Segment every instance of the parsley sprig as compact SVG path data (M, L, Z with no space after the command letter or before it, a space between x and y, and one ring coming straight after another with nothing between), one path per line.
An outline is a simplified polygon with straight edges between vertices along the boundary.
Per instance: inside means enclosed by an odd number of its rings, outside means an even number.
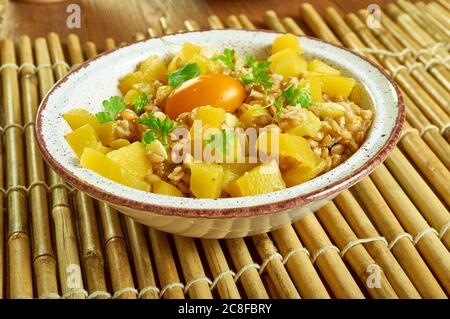
M270 77L268 73L269 68L271 63L268 61L255 61L252 55L248 55L246 58L246 67L251 68L251 72L243 75L241 79L244 84L252 84L252 83L266 87L272 87L273 83L270 81Z
M285 106L291 105L292 106L299 106L299 105L303 108L309 108L312 104L312 97L311 92L309 87L301 88L303 87L297 87L294 83L285 88L279 98L275 101L274 105L276 106L277 110L276 115L275 113L274 119L278 119L280 116Z
M235 68L234 58L235 54L235 50L226 48L224 50L222 55L218 55L214 57L214 60L219 60L223 62L230 70L234 70Z
M228 156L230 147L234 144L235 135L234 133L230 131L225 129L221 129L220 133L210 135L209 138L204 140L204 144L207 145L216 150L221 154L225 156Z
M145 125L149 128L144 134L142 140L143 145L149 144L158 139L163 145L168 145L168 135L176 129L175 123L167 116L162 120L147 112L148 118L141 118L137 121L141 124Z
M188 80L198 76L200 75L200 69L197 63L191 63L185 65L181 68L168 74L168 81L169 85L173 88L175 88L182 83Z
M134 106L135 112L136 114L140 115L142 112L144 108L148 103L148 97L145 93L141 93L133 98L132 102Z
M125 104L119 96L113 96L108 100L104 100L102 103L106 111L104 112L99 112L95 114L96 118L98 119L100 123L104 123L114 121L119 113L125 108Z

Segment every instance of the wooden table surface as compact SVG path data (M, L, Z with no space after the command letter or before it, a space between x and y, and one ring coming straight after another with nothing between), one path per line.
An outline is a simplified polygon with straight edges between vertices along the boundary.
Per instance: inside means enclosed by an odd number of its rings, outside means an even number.
M91 40L101 46L106 37L112 37L119 42L132 40L132 36L137 32L145 32L150 27L160 31L159 18L165 16L175 31L184 27L183 21L190 18L195 20L203 27L207 27L207 17L213 14L217 15L224 21L227 15L245 13L257 26L262 27L262 18L265 11L271 9L275 10L281 18L289 15L299 21L299 5L306 1L296 0L236 0L232 1L218 0L80 0L63 1L55 4L33 4L4 0L0 0L0 6L5 3L3 18L0 31L0 38L15 37L22 34L27 34L33 38L47 35L50 31L55 31L63 37L72 32L79 35L82 41ZM335 6L343 12L349 12L364 8L373 2L380 5L387 4L390 0L321 0L317 1L309 0L321 14L327 6ZM67 6L72 3L80 5L81 11L81 29L70 29L65 25L69 13L66 12Z

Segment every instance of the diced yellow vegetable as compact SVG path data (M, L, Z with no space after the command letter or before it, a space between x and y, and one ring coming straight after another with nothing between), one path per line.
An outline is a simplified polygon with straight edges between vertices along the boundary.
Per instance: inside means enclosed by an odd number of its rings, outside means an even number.
M134 98L142 94L139 90L132 88L126 93L123 100L126 105L132 105L134 101Z
M85 148L81 156L80 162L82 167L90 169L104 177L112 180L123 185L131 187L145 191L150 191L150 185L127 170L122 168L118 163L111 159L101 152L94 149L89 148Z
M146 153L151 152L152 152L162 157L164 161L168 159L168 154L166 149L162 143L158 140L155 140L149 144L147 144L145 145L145 149Z
M178 188L171 184L161 180L159 180L152 184L152 189L153 193L163 195L178 197L184 197L182 193Z
M346 110L345 107L337 103L331 102L325 102L325 103L315 106L315 110L319 117L323 118L328 117L334 118L337 117L343 116Z
M293 76L297 76L303 73L307 70L307 61L301 58L297 52L290 48L288 48L277 52L268 58L268 61L271 62L270 69L273 73L282 75L285 80Z
M145 81L150 82L157 80L163 83L167 83L167 68L165 63L161 59L156 56L150 56L140 64L139 69L142 73Z
M211 106L203 106L199 108L198 107L197 113L194 120L198 120L202 121L202 125L208 125L211 127L220 128L223 123L224 123L225 119L225 111L223 108L219 108Z
M286 186L279 169L278 165L275 160L270 162L264 163L254 168L229 184L227 188L232 196L236 197L245 196L250 196L268 193L284 189Z
M321 127L321 122L319 118L310 111L307 111L307 116L306 120L301 122L299 125L288 131L288 133L300 136L308 136L313 137L317 134Z
M128 140L124 139L116 139L118 140L114 140L110 143L110 147L113 149L119 149L126 146L130 145L130 142Z
M128 74L123 77L123 78L119 80L119 84L118 86L123 95L124 95L131 89L132 89L135 84L144 82L144 77L142 72L141 71L137 71Z
M275 133L271 131L260 133L257 142L257 146L258 150L270 156L277 156L281 159L283 158L288 160L294 164L293 166L303 166L314 167L316 160L314 154L307 140L300 136L288 133ZM272 139L278 137L278 148L276 141L272 141Z
M228 169L224 169L224 174L222 186L222 191L229 193L228 188L228 187L230 183L240 177L236 174L235 173Z
M84 109L74 108L76 109L72 109L64 114L63 117L67 122L72 129L73 130L75 130L82 126L86 124L90 124L96 131L100 125L99 121L97 119L93 114L88 111Z
M116 150L112 151L107 154L107 157L113 160L121 166L129 171L139 178L144 178L148 173L151 168L151 166L146 156L146 152L144 148L139 141L134 143Z
M286 183L287 187L291 187L305 182L310 180L314 178L322 172L326 165L325 161L321 159L317 159L316 165L312 167L302 166L292 168L282 173L283 178Z
M308 71L321 73L333 75L340 75L340 71L321 61L316 59L314 59L308 63L308 68L307 66Z
M263 118L267 119L267 122L270 122L272 118L268 110L265 108L261 106L257 105L252 105L240 116L239 120L243 123L245 127L250 127L258 123L256 123L256 122L258 118Z
M204 55L200 54L196 54L187 62L191 63L195 63L199 66L200 70L200 74L217 74L222 72L222 66L217 62L207 58Z
M151 81L153 82L147 82L137 83L133 85L133 89L135 89L139 91L140 93L144 93L147 95L155 96L156 94L157 88L161 85L155 81Z
M223 169L228 170L239 176L243 175L244 173L249 171L260 164L256 163L249 163L248 157L244 160L247 162L243 163L236 163L238 162L232 163L226 163L220 164L225 168Z
M189 165L191 170L190 189L193 195L197 198L206 198L215 199L220 197L222 189L223 177L223 167L218 164L213 163L209 164L205 163L198 163L194 162Z
M303 50L301 49L300 42L298 37L292 34L285 34L280 36L278 36L274 41L273 40L271 53L273 54L285 49L289 48L293 50L298 54L302 54Z
M83 151L83 149L87 147L96 148L100 141L96 131L90 124L86 124L69 133L65 137L65 138L78 157L80 157Z
M322 89L323 85L322 81L318 78L314 77L310 77L305 79L305 83L310 89L312 101L312 105L323 102Z
M185 61L189 60L193 58L195 54L199 54L202 51L203 47L187 42L186 41L183 45L181 52Z
M98 135L103 145L110 146L114 139L114 137L113 122L107 122L101 124L98 129Z
M107 147L101 144L102 143L97 143L95 147L93 148L103 153L104 154L106 154L112 151L112 148Z
M308 77L312 76L313 77L317 77L323 82L323 87L322 91L327 94L331 97L335 97L340 96L344 98L348 97L352 91L356 83L354 79L342 76L336 75L321 75L317 73L305 75Z

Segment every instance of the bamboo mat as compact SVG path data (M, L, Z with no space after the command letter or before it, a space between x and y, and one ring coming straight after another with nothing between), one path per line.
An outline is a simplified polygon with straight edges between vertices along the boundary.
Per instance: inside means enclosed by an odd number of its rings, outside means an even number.
M244 239L202 240L170 235L142 226L108 206L66 186L62 180L42 162L35 140L33 122L39 101L57 80L78 64L98 53L95 43L81 43L75 34L61 40L56 33L32 40L26 36L1 42L2 131L0 165L0 183L4 196L0 198L0 246L5 254L0 254L0 297L9 298L314 298L447 298L450 292L450 213L450 145L450 76L448 65L450 6L446 0L428 3L400 1L383 8L382 26L377 29L369 29L366 23L367 13L363 11L343 16L333 8L328 8L322 18L309 3L293 9L294 17L279 18L273 10L265 13L264 20L266 28L301 35L306 33L353 49L386 68L400 84L407 107L407 124L398 146L376 171L352 188L341 193L333 202L293 224L272 232ZM214 15L206 21L185 20L186 30L214 28L256 28L252 22L242 14L229 16L224 22ZM159 36L151 27L147 32L136 35L136 39ZM175 32L163 17L160 28L166 33ZM113 38L98 46L108 50L115 46Z

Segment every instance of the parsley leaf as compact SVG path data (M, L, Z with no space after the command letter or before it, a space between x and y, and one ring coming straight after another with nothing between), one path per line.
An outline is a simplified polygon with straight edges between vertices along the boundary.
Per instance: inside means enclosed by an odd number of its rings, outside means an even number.
M200 74L200 70L199 66L195 63L191 63L185 65L181 68L175 71L168 74L168 81L169 85L173 88L175 88L182 83L188 80L198 76Z
M269 68L271 63L268 61L254 61L253 57L249 55L246 58L246 66L251 68L251 73L248 73L242 76L241 79L244 84L249 84L253 83L259 85L267 87L272 87L273 83L270 81L270 77L268 73Z
M309 108L312 104L312 99L311 92L309 87L303 88L296 88L294 84L292 84L285 88L280 96L274 103L277 109L277 111L274 116L274 120L279 118L285 106L289 105L293 106L297 106L299 105L303 108Z
M235 134L225 129L221 129L221 132L216 134L212 134L208 139L204 140L204 144L207 145L220 152L220 154L227 156L229 155L229 151L230 146L233 146L234 142Z
M142 145L148 144L152 142L157 139L164 145L168 145L168 135L176 129L175 124L171 119L167 116L162 120L156 117L149 113L147 113L148 117L144 119L145 118L141 118L137 121L141 124L145 125L149 128L144 134L142 141Z
M125 108L125 104L121 99L119 96L113 96L108 100L104 100L102 103L106 111L107 112L100 112L96 113L96 117L99 121L100 123L104 123L114 121L118 114Z
M141 93L141 94L134 97L132 101L136 114L141 114L144 108L148 103L148 97L145 93Z
M214 59L215 60L219 60L223 62L230 70L234 70L235 66L234 61L235 50L226 48L224 50L222 55L215 56Z

